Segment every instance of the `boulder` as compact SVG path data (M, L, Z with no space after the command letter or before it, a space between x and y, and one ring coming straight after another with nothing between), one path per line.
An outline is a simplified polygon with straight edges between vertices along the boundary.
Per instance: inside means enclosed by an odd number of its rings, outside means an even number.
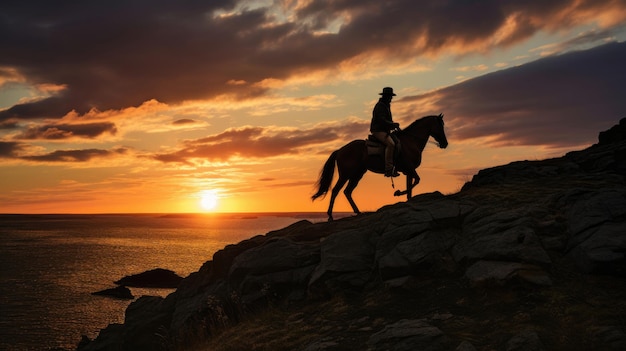
M304 297L304 289L312 273L320 259L320 248L319 243L300 243L284 238L269 239L262 245L246 251L235 258L228 275L228 279L231 286L247 304L253 303L259 299L284 297L297 290L297 297Z
M452 252L454 259L458 262L466 262L470 264L480 260L506 260L524 262L545 266L549 266L551 262L549 255L545 251L533 228L519 225L513 225L507 228L502 228L500 223L495 223L484 228L484 232L475 233L462 237L453 248Z
M380 350L408 351L419 350L429 351L448 350L450 346L450 340L440 329L431 325L425 320L421 319L415 320L408 320L404 319L386 326L380 331L372 335L368 341L369 350L375 351Z
M136 274L126 276L115 282L115 284L133 287L150 288L176 288L183 278L172 271L166 269L159 268Z
M460 343L455 350L456 351L477 351L477 349L471 343L467 341L464 341Z
M304 347L302 351L319 351L332 350L336 350L338 346L337 342L329 338L322 338L311 343Z
M598 348L602 348L609 351L621 351L626 350L626 333L622 326L603 326L594 328L594 344L598 345Z
M608 130L600 132L598 137L599 145L605 145L626 140L626 118L622 118L619 122L619 124L612 127Z
M84 351L98 351L121 350L125 350L123 335L125 328L124 324L113 323L100 330L98 337L93 340L89 339L88 337L83 335L81 341L77 346L77 350Z
M105 296L120 299L131 299L131 300L135 298L132 294L130 290L125 286L118 286L118 287L106 289L100 291L94 292L91 294L94 295Z
M568 234L569 238L567 245L569 258L576 263L579 268L585 272L606 272L621 275L626 274L626 222L622 219L626 218L626 189L601 189L596 191L579 191L570 195L569 208L567 212Z
M171 310L164 305L164 298L157 296L142 296L130 304L126 310L124 323L125 327L123 336L127 350L138 350L142 349L149 350L155 350L164 349L165 345L165 339L158 334L169 327L171 319Z
M345 288L358 289L363 288L370 279L374 271L375 265L374 259L378 235L373 227L344 230L325 238L320 245L320 261L310 279L309 286L318 292Z
M531 331L524 331L517 334L513 337L507 342L505 350L508 351L541 351L546 350L538 335L535 331L529 330Z
M300 243L284 238L276 238L268 241L262 245L245 251L234 259L228 274L228 279L233 282L237 282L250 275L259 275L290 270L319 263L320 257L319 244Z
M503 286L513 282L523 282L543 286L551 286L552 282L548 274L541 268L535 265L512 262L486 261L478 261L468 268L464 276L469 282L471 286L480 286L484 287L491 286Z

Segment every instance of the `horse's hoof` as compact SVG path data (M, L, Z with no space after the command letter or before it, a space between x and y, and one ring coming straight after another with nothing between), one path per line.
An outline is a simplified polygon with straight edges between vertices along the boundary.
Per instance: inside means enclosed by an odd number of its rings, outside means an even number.
M328 222L333 222L333 217L329 217L328 220Z
M394 192L394 196L400 196L402 195L401 191L397 190Z

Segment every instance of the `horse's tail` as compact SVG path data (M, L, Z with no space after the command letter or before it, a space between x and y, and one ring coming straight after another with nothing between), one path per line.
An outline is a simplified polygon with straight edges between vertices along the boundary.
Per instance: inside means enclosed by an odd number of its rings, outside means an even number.
M320 177L316 184L318 188L317 193L312 196L312 200L314 200L321 196L325 195L331 186L335 168L336 158L338 151L334 151L330 156L324 165L322 170L320 173Z

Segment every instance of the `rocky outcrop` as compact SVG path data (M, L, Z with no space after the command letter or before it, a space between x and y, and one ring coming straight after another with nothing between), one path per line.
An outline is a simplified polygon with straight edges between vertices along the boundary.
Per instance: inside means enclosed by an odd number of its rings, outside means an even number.
M181 281L176 291L166 298L142 297L128 307L125 324L109 326L94 341L83 341L78 350L182 349L200 336L208 337L218 329L235 326L246 316L270 304L313 304L347 294L366 294L373 291L410 292L409 297L427 286L435 289L430 301L436 304L437 291L454 291L453 303L437 305L436 310L480 311L465 302L472 298L491 304L474 296L477 289L518 291L527 300L499 322L503 334L481 343L505 350L544 350L547 335L534 326L530 310L536 311L538 324L543 313L575 313L558 310L547 312L537 306L560 305L570 285L579 283L573 277L585 277L584 289L593 289L593 276L623 282L626 272L626 142L619 131L601 135L602 142L585 150L569 153L561 158L539 161L522 161L480 171L459 193L446 196L439 193L424 194L402 203L386 206L375 212L326 223L297 222L286 228L230 245L219 251L195 273ZM299 345L298 349L341 350L347 339L359 349L380 350L426 349L431 350L473 350L478 339L465 340L467 330L491 323L492 314L472 324L472 315L437 314L408 305L382 323L372 318L362 318L351 324L361 325L350 337L328 336ZM621 347L626 343L620 319L611 319L611 310L607 308L606 318L591 319L585 331L568 331L602 349ZM552 349L564 349L577 342L562 338L548 340ZM618 296L612 302L615 308L624 308L624 300ZM548 299L542 293L546 288L558 291ZM479 330L486 335L495 331L489 328ZM502 300L510 299L511 293L502 293ZM509 331L504 326L516 321ZM354 341L357 330L361 341ZM503 309L491 313L508 313Z
M133 275L126 276L115 282L115 284L133 287L150 288L176 288L183 278L179 276L173 271L161 268L158 268Z
M92 295L104 296L111 297L119 299L133 299L135 298L132 294L130 290L125 286L118 286L118 287L101 290L102 291L93 292Z
M96 295L110 297L120 299L129 299L131 300L135 298L131 291L128 287L151 288L167 288L171 289L176 288L183 278L179 276L174 272L170 270L159 268L124 277L114 283L118 285L118 287L106 289L92 293L92 295Z

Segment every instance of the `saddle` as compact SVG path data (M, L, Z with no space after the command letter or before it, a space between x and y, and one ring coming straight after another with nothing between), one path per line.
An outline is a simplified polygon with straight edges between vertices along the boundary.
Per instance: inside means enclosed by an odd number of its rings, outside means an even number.
M374 136L369 134L365 141L367 149L368 156L379 155L384 156L386 145ZM397 160L399 154L401 149L401 145L399 140L394 133L390 134L393 139L395 143L394 154L394 160Z

